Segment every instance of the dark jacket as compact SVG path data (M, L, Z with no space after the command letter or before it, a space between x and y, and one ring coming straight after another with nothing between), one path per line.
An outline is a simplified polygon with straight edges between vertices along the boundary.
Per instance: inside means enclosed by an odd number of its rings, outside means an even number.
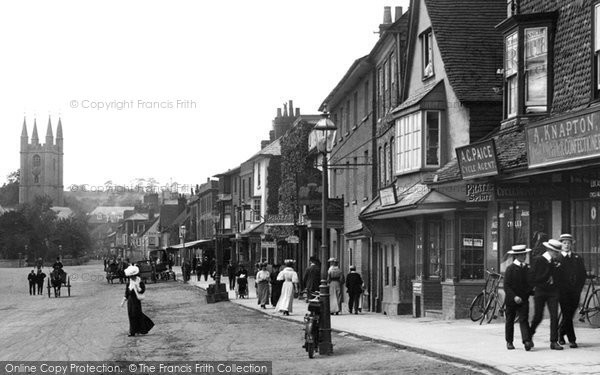
M28 279L29 283L36 283L36 277L35 273L29 273L28 275Z
M347 275L346 279L346 283L345 283L347 290L348 294L358 294L362 293L362 289L363 281L361 275L354 271L352 271Z
M36 280L37 284L43 285L46 274L42 272L41 272L37 274L36 275Z
M303 280L304 285L307 290L315 292L319 290L320 280L321 279L320 272L320 267L316 264L312 263L306 270L304 275Z
M514 299L517 296L523 300L523 303L527 303L527 301L532 292L532 288L529 284L528 280L529 266L525 264L523 267L517 265L513 263L508 266L505 272L504 288L506 295L505 300L507 305L517 305Z
M528 275L528 281L531 286L535 287L536 293L539 291L553 293L558 292L558 268L560 267L560 263L553 259L549 262L544 256L538 256L533 258L531 268Z
M559 290L570 293L580 293L585 284L587 274L586 271L583 258L577 254L572 252L568 258L561 255L560 260L561 266L558 270L558 278Z

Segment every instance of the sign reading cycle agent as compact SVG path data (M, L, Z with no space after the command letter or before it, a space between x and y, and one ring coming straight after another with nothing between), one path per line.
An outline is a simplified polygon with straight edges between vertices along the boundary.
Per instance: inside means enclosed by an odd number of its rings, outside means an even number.
M546 122L532 126L527 129L528 162L530 168L556 164L591 158L600 156L600 113L594 112L567 118L560 121Z
M480 177L497 175L498 173L495 146L493 139L492 139L462 147L456 149L457 157L459 166L463 179L475 178Z

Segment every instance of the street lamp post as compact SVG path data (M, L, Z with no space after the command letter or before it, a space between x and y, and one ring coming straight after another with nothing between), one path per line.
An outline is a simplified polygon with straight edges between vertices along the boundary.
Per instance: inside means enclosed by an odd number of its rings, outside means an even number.
M180 227L179 234L180 240L182 247L183 261L185 261L186 253L185 254L186 249L185 245L186 227L185 225L181 225ZM185 274L183 277L185 278Z
M328 114L324 113L322 119L318 121L314 128L317 144L317 149L321 155L322 159L322 211L321 222L322 226L321 231L321 273L320 296L321 311L320 322L320 332L319 353L329 355L333 353L333 347L331 337L331 324L329 294L329 286L327 283L327 260L329 256L327 219L328 193L328 166L327 153L331 150L328 150L328 145L335 134L336 129L335 125L329 118Z

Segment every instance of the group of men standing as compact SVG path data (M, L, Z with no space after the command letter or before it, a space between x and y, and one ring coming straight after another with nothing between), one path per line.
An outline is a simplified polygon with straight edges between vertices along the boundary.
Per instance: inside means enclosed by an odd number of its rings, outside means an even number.
M45 280L46 274L38 267L37 273L32 269L28 276L29 290L30 295L36 295L36 289L39 296L43 293L44 278Z
M561 350L566 343L563 337L567 336L570 348L577 348L576 337L573 325L573 318L579 304L580 297L587 275L582 257L572 251L574 240L571 234L562 234L558 240L552 239L542 243L546 251L532 258L530 266L525 263L527 255L532 250L523 245L516 245L507 253L513 255L514 261L506 268L504 286L506 297L506 314L505 339L509 350L515 349L513 342L515 319L517 315L525 351L529 351L534 347L533 338L539 325L543 319L544 309L547 305L550 317L550 349L555 350ZM529 295L534 296L534 314L530 325L529 323ZM559 304L562 314L562 318L559 325L558 316L558 310Z

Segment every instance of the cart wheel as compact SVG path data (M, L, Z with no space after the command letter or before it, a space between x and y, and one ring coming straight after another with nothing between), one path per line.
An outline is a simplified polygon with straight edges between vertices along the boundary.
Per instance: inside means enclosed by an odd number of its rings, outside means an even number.
M70 277L68 277L67 282L68 296L72 295L70 293L71 286L70 281Z

